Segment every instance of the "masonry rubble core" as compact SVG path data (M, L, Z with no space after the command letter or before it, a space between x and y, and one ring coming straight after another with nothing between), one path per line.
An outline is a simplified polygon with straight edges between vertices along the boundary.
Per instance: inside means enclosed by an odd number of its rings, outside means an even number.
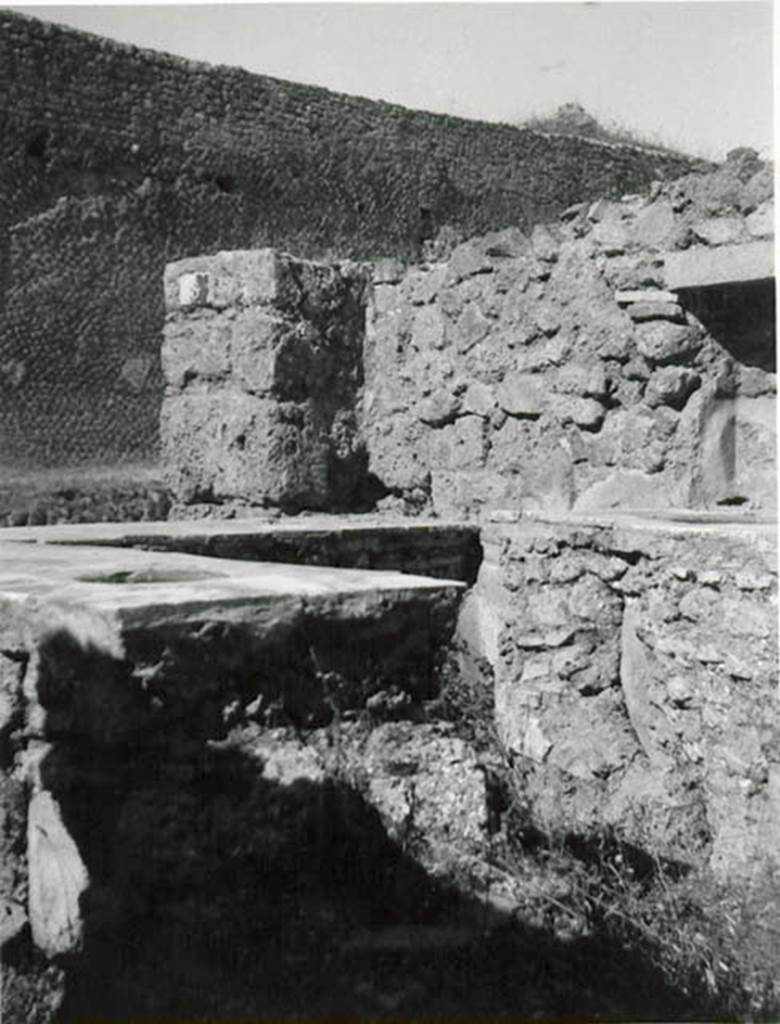
M464 241L456 223L428 240L411 263L390 243L387 257L366 260L365 237L331 194L323 216L352 259L321 261L322 234L182 231L204 250L165 266L159 433L162 477L175 502L167 522L18 525L0 534L0 883L2 944L13 953L12 996L53 1022L73 962L150 912L211 927L203 880L220 878L226 849L238 876L302 870L311 839L363 813L428 873L478 900L500 924L522 903L514 882L491 864L493 759L460 738L441 712L443 664L476 689L490 687L500 750L522 777L529 820L544 830L589 836L599 828L656 857L742 884L780 869L780 741L777 705L776 413L772 173L750 150L737 150L718 168L652 184L649 192L568 205L552 223L533 217ZM228 206L245 228L250 187L238 163L239 203L225 175L208 217ZM17 339L38 280L12 286L7 316ZM216 73L160 59L155 72L210 88ZM122 364L123 386L140 397L151 370L138 353ZM22 345L0 369L19 398L30 358ZM483 228L513 223L499 190L486 204ZM275 89L286 103L300 88L248 78L247 89ZM379 116L374 106L321 95L323 104ZM144 184L132 203L146 208L166 199ZM305 239L296 256L259 242ZM152 58L122 51L123 74ZM11 18L23 52L36 32ZM370 208L370 236L392 241ZM440 207L442 215L468 207L465 194ZM76 216L66 202L53 219Z

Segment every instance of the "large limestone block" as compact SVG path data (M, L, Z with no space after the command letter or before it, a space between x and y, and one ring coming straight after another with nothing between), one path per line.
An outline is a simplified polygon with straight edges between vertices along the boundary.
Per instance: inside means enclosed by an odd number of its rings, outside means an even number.
M327 438L310 403L281 403L253 396L234 388L207 389L200 387L167 397L161 411L161 437L167 481L179 500L189 501L196 496L219 498L239 497L253 502L283 505L320 505L327 500L328 468Z
M250 306L269 303L283 305L295 297L298 291L290 269L290 261L271 248L256 250L221 251L214 255L183 259L166 265L164 282L166 307L169 312L192 312L203 308L224 309L230 306Z
M172 319L165 326L161 358L164 377L168 386L180 389L193 380L224 380L235 371L245 389L258 393L269 390L273 382L273 351L280 337L288 327L279 316L270 315L262 309L250 308L230 317L218 315Z

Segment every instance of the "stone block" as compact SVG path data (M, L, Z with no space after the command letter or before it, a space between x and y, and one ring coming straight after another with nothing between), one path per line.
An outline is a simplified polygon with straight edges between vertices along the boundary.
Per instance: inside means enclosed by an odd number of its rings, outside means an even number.
M561 393L579 395L594 398L603 398L608 393L608 384L606 372L601 362L585 363L575 363L571 362L564 365L551 376L552 389Z
M455 283L476 274L492 271L492 265L479 241L473 240L458 245L453 251L449 261L447 272L447 282Z
M465 413L472 413L486 418L497 406L494 390L488 385L479 381L471 381L468 386L463 396L461 407L461 411Z
M652 408L661 405L668 405L675 409L681 409L685 404L688 398L700 385L701 379L698 373L683 367L673 366L665 366L655 371L649 379L644 398L646 403Z
M641 301L627 306L626 311L634 322L643 322L663 319L678 323L686 323L686 317L680 305L675 302L647 301Z
M281 400L301 401L321 392L328 382L331 356L321 344L319 334L312 325L304 321L296 324L283 318L267 307L251 307L237 310L231 315L173 319L166 324L161 355L163 370L168 386L180 390L193 381L208 382L228 381L250 394L265 396L274 395Z
M166 308L169 312L189 312L205 307L224 309L230 306L247 306L267 304L284 304L292 299L297 291L290 270L289 262L274 250L269 249L222 251L215 255L185 259L166 265L164 280Z
M547 337L553 337L559 330L561 325L559 313L551 303L546 303L538 307L534 315L535 324L539 332Z
M220 319L201 317L196 319L180 318L168 321L164 328L164 338L161 350L161 363L166 385L178 390L194 379L213 380L224 379L230 372L229 341L229 323Z
M319 333L311 323L303 322L292 324L270 316L261 309L250 309L239 313L232 322L230 345L232 383L249 393L261 396L272 395L281 401L303 401L323 394L333 376L331 372L332 355L322 343ZM344 359L349 362L349 355L345 350Z
M631 230L629 224L622 222L604 221L596 224L591 234L598 247L608 256L622 255L630 245Z
M616 302L620 305L630 305L634 303L641 303L645 302L669 304L678 302L678 294L662 289L649 287L644 289L616 290L614 296Z
M427 487L430 475L430 467L427 457L427 447L421 437L426 428L409 415L396 414L372 424L368 438L369 462L369 472L376 476L387 488L396 491L406 491Z
M440 350L446 346L444 324L440 311L433 305L426 305L416 311L412 325L412 342L419 350L430 349Z
M517 353L514 358L514 366L517 371L528 372L546 369L564 364L572 352L572 345L571 341L559 333L556 337L539 342L532 343Z
M422 270L416 273L408 275L404 284L404 290L409 296L411 302L415 305L428 304L434 302L444 286L447 274L447 266L435 266L428 270Z
M89 876L76 844L64 824L58 803L48 791L39 791L32 796L28 811L27 858L29 875L28 910L33 942L48 957L78 952L84 935L79 901L89 884Z
M699 241L711 246L718 246L735 243L743 240L748 235L743 219L739 217L713 217L695 222L692 226L693 233Z
M596 430L602 424L605 414L604 405L592 398L587 398L572 394L555 394L548 397L547 408L562 424L573 423L587 430Z
M432 394L422 399L414 408L414 413L421 422L434 427L441 427L455 419L460 405L460 400L449 391L443 388L437 388Z
M635 335L638 351L652 364L680 363L688 361L700 350L703 340L700 332L697 328L686 325L675 324L668 321L652 321L636 325Z
M432 435L429 444L430 466L448 469L476 469L483 466L485 455L484 421L479 417L468 416L459 419L455 422L438 430Z
M545 407L544 380L541 376L515 372L507 374L496 390L496 396L499 406L508 414L514 416L535 418L541 415Z
M475 304L469 303L458 318L454 333L456 350L462 354L466 354L487 335L491 327L491 322L479 309Z
M375 284L397 284L402 280L405 272L405 267L401 261L392 257L383 257L376 260L373 265L372 279Z
M376 283L371 291L372 307L374 312L381 316L392 312L398 307L401 301L400 291L396 284Z
M656 255L652 255L646 252L611 257L606 260L604 266L604 274L611 287L626 290L637 290L641 288L648 287L663 289L665 284L663 276L663 259L660 253Z
M482 245L486 255L494 259L512 259L524 256L530 250L530 240L519 227L513 226L505 229L488 233L482 240Z
M561 240L560 231L554 231L550 225L536 224L533 229L531 237L531 247L535 256L541 261L551 263L557 261Z
M625 207L620 203L602 198L589 205L587 212L587 220L593 223L622 221L625 215Z
M750 212L772 197L774 192L774 172L771 164L759 169L748 181L744 187L740 206L743 212Z
M232 387L210 389L198 387L165 398L161 413L161 439L166 480L178 499L187 502L198 496L217 498L239 498L260 504L321 507L328 499L328 454L327 437L309 404L282 403L254 396Z
M640 210L637 214L633 226L633 238L637 245L644 249L655 248L662 249L670 246L676 230L676 221L672 205L669 199L665 197L658 197L654 202Z
M753 238L770 238L774 236L774 206L773 202L769 201L763 204L746 218L746 226L749 233Z

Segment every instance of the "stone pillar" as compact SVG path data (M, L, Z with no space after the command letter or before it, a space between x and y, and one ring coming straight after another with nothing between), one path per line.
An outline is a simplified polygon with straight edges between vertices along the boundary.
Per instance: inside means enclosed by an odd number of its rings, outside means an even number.
M324 265L298 260L270 249L227 252L170 263L165 272L166 319L162 357L166 388L161 415L162 455L167 482L180 502L241 502L290 510L349 506L351 490L358 484L360 456L355 417L355 400L362 378L365 270L357 264Z

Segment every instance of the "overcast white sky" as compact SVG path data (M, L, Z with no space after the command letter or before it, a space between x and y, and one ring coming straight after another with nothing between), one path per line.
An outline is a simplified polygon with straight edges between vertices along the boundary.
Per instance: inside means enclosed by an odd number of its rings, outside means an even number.
M772 8L770 0L722 0L718 2L673 1L666 3L301 3L106 5L94 6L4 5L39 17L136 44L214 63L239 65L257 72L420 108L476 118L514 122L534 114L551 114L560 103L578 101L603 122L616 122L643 135L716 160L737 145L748 145L771 157L772 133Z

